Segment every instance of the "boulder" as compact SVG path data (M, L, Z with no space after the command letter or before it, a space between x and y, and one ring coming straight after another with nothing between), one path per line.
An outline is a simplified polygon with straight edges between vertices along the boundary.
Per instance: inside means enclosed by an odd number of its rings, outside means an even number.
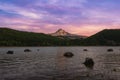
M109 52L113 52L113 49L108 49L107 51Z
M66 52L65 54L64 52L64 56L70 58L74 56L75 55L71 52Z
M89 51L87 49L83 49L83 51Z
M38 48L37 51L40 51Z
M14 51L8 51L7 54L14 54Z
M89 68L93 69L94 65L94 62L92 58L87 57L85 60L85 62L83 64L88 68Z
M31 50L29 49L25 49L24 52L31 52Z

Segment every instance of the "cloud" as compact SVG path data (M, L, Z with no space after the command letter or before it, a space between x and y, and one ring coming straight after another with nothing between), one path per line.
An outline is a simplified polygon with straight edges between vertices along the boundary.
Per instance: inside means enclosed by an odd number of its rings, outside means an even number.
M40 13L39 15L33 12L26 9L21 8L10 4L6 4L0 3L0 10L2 10L10 13L19 14L19 15L24 16L30 18L36 19L41 18L41 17Z
M120 13L118 1L115 2L114 0L109 1L107 0L31 0L33 1L27 0L23 0L25 1L19 0L20 1L12 0L0 0L0 17L2 20L0 21L0 25L1 27L6 26L10 28L14 28L16 29L29 31L38 32L43 32L48 33L53 32L59 28L62 28L66 30L66 31L70 31L72 33L78 34L91 35L103 29L108 28L119 28L120 24Z

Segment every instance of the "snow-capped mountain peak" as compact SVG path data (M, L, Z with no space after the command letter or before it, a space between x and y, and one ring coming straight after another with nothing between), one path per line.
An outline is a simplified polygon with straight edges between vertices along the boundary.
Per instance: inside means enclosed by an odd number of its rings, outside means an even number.
M85 38L87 37L85 36L84 36L73 34L70 33L65 31L66 30L60 29L58 29L55 33L49 34L52 36L62 37L66 37L72 39Z
M58 29L55 33L52 33L52 36L69 36L71 34L62 29Z

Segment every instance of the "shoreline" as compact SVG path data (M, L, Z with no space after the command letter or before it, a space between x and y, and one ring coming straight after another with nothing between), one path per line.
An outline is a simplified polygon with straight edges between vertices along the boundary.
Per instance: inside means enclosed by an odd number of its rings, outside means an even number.
M0 48L4 48L11 47L120 47L120 46L0 46Z

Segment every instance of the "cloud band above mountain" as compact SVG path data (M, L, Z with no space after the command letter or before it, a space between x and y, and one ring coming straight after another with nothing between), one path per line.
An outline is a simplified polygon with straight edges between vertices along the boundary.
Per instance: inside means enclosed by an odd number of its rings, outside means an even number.
M89 35L93 34L105 28L119 28L120 22L120 13L119 15L120 9L119 10L120 4L119 6L120 1L119 0L113 1L115 0L30 0L0 0L0 18L1 18L0 22L0 26L3 27L7 27L22 30L37 32L42 32L49 33L53 32L59 28L62 28L70 32L72 32L76 34Z

